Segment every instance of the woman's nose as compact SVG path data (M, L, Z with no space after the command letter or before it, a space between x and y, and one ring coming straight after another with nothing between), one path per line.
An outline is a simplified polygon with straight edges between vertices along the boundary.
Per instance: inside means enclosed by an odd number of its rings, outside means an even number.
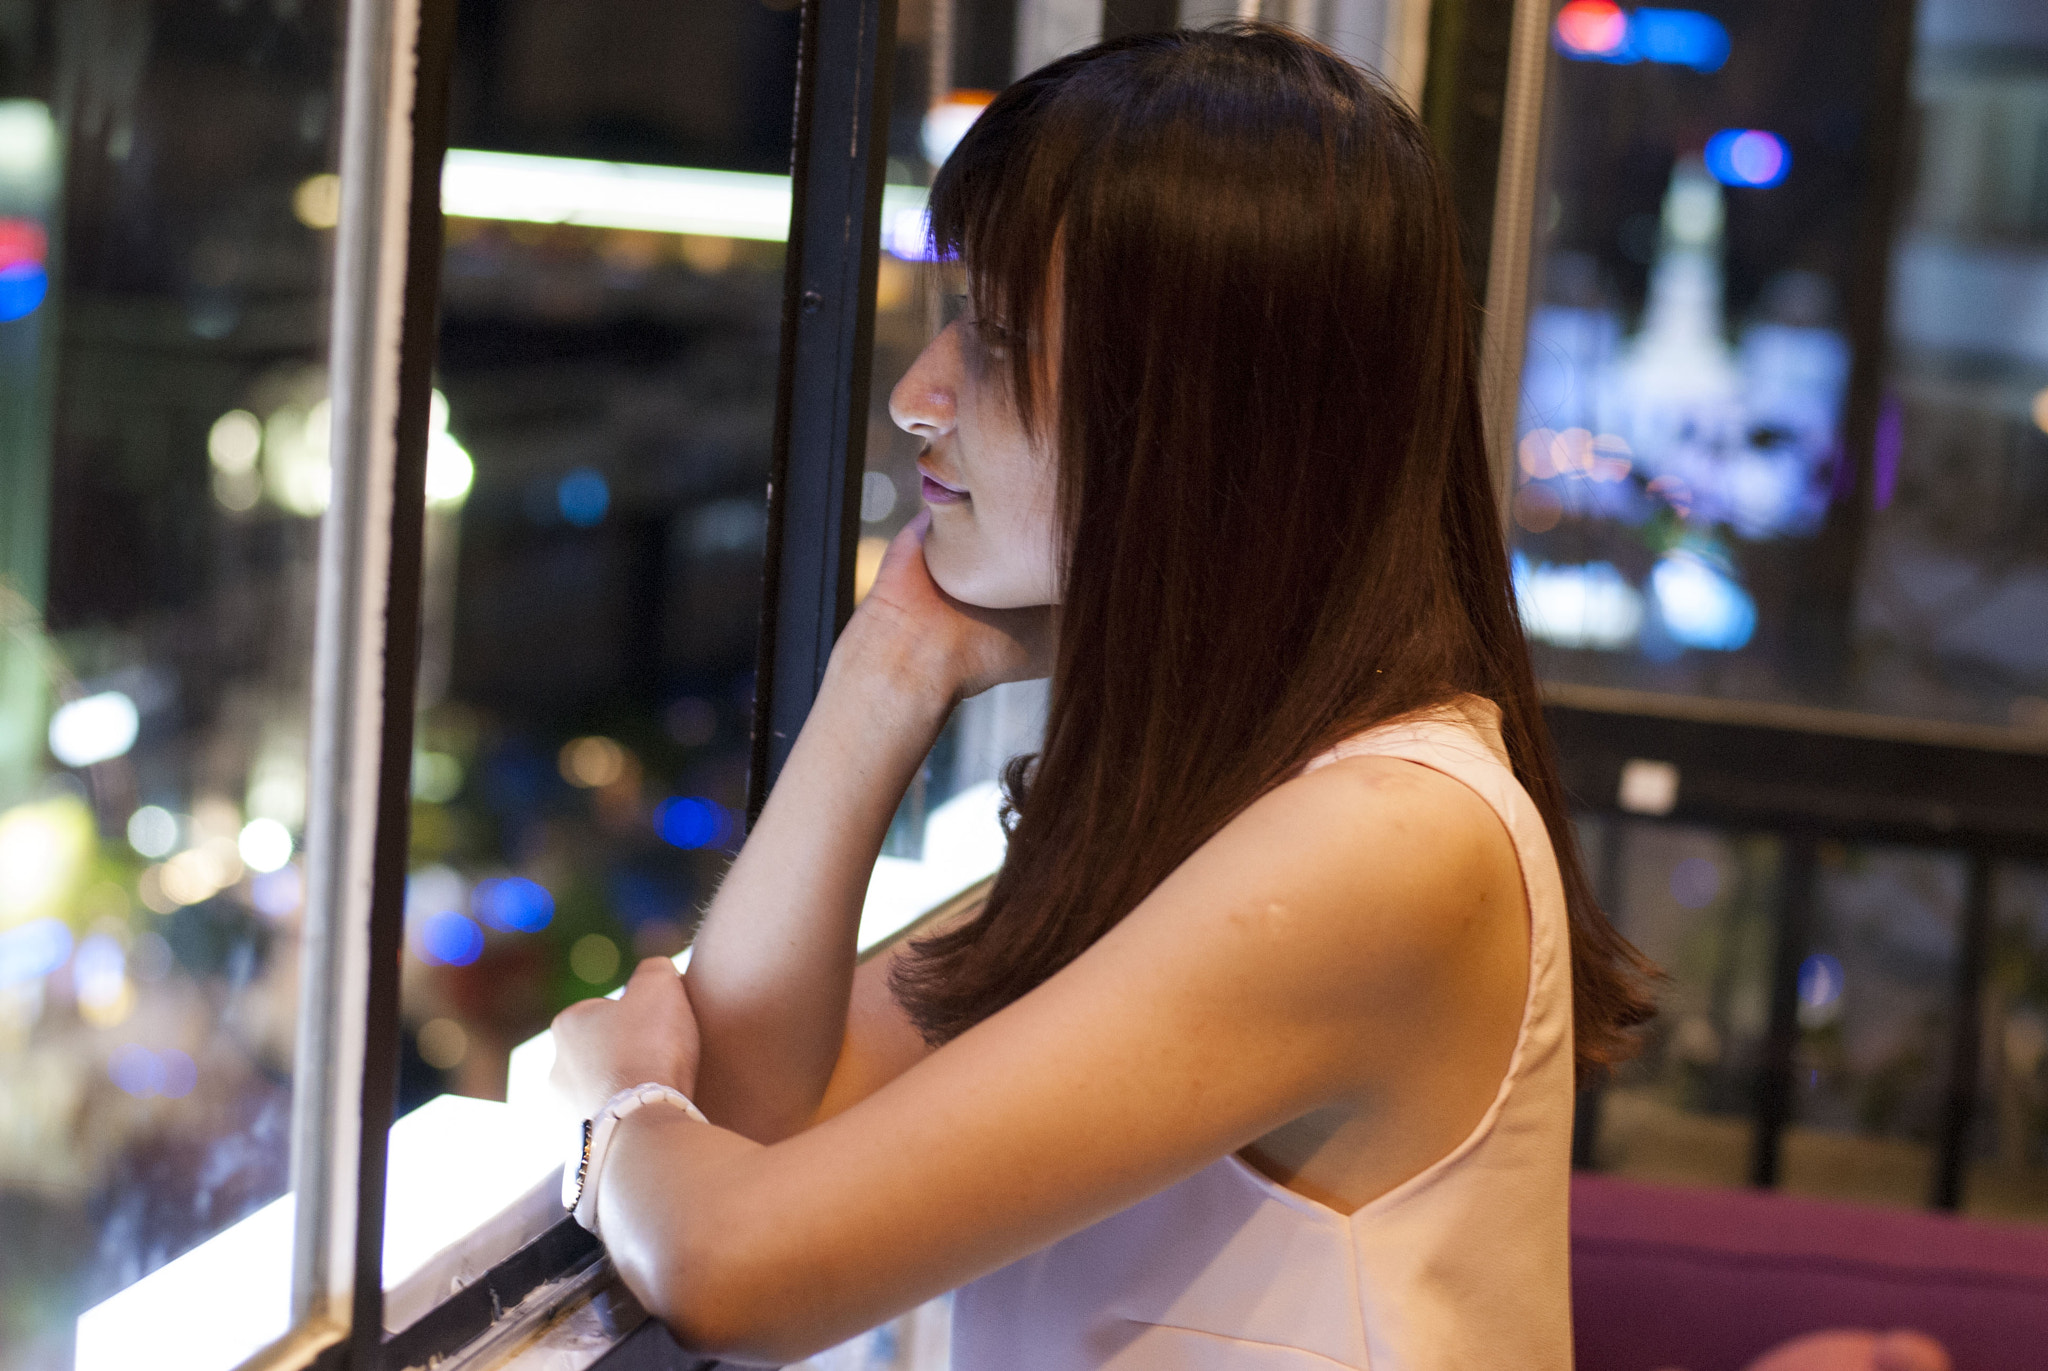
M959 324L949 325L927 345L893 389L890 398L890 416L900 428L929 442L953 431L956 421L956 395L960 359L957 333Z

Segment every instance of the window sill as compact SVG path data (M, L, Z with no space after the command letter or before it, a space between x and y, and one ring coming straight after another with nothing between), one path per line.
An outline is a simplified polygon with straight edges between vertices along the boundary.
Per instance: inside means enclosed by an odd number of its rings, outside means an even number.
M383 1265L386 1331L405 1331L561 1222L560 1171L579 1124L547 1084L554 1056L551 1034L544 1032L513 1050L506 1102L442 1095L395 1122L390 1130ZM75 1371L126 1371L145 1364L159 1371L228 1371L287 1333L294 1216L293 1195L284 1195L79 1316ZM864 955L883 946L989 877L1002 861L1005 838L996 818L1000 795L993 783L973 787L934 809L927 819L924 860L879 858L863 906L858 943Z

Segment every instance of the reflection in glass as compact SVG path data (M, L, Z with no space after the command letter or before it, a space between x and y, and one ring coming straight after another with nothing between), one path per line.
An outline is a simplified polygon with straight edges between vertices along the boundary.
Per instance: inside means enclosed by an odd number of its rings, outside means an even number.
M1989 972L1985 990L1979 1102L1963 1204L1966 1211L1991 1217L2048 1219L2048 870L2038 865L2006 864L1998 869Z
M1783 1138L1782 1183L1787 1190L1918 1207L1927 1203L1933 1186L1934 1142L1944 1106L1953 1018L1952 999L1966 864L1959 856L1880 848L1822 847L1815 922L1798 975L1798 1041L1793 1063L1792 1121Z
M51 4L15 6L0 21L0 1234L0 1365L11 1371L70 1368L77 1315L283 1194L287 1176L314 553L325 478L322 354L329 236L306 209L329 164L336 56L334 7L222 7ZM282 1326L282 1304L255 1321Z
M1518 590L1543 673L1553 681L1823 705L2029 728L2048 718L2048 640L2039 630L2048 571L2039 547L2048 438L2032 414L2033 397L2048 393L2048 348L2026 307L2047 267L2040 131L2048 108L2048 42L2024 5L1922 4L1910 89L1915 111L1903 140L1890 133L1877 29L1862 9L1828 3L1718 16L1577 0L1556 16L1512 505ZM1883 166L1902 168L1901 223L1887 231ZM1850 410L1852 365L1891 368ZM1890 244L1888 272L1857 267Z
M1614 820L1603 822L1589 854L1607 875L1614 917L1622 931L1669 975L1642 1054L1621 1068L1600 1099L1595 1165L1600 1169L1649 1180L1683 1184L1742 1185L1748 1180L1753 1142L1754 1085L1768 1022L1771 919L1780 853L1768 838L1735 839L1706 830Z

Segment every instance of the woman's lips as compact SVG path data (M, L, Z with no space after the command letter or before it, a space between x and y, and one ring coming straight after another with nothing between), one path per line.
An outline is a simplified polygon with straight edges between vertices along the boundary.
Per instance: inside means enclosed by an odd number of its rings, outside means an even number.
M969 500L969 492L963 488L953 487L936 479L920 468L922 498L927 504L934 505L956 504Z

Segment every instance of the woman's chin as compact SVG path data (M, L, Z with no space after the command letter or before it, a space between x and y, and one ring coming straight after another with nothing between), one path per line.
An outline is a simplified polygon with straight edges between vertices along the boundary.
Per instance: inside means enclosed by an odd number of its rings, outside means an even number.
M1045 603L1044 597L1035 597L1022 587L1012 584L1015 578L1002 576L1000 569L974 563L963 566L927 545L926 552L927 566L933 581L948 597L964 605L991 610L1015 609Z

